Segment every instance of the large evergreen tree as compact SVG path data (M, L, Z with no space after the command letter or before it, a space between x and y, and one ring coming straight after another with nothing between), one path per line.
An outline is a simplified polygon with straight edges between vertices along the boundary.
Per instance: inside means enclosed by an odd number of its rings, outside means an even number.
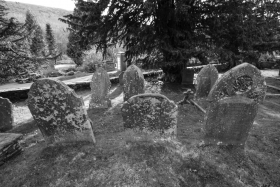
M243 56L249 55L254 56L258 50L264 50L265 46L269 43L270 37L274 35L279 27L279 1L247 0L248 1L232 0L135 0L130 1L104 0L86 2L82 0L76 0L76 8L82 13L78 16L71 15L65 16L66 19L61 20L65 22L79 34L80 46L83 48L92 45L96 45L97 49L105 52L110 45L121 44L127 49L126 56L129 61L140 56L145 57L144 62L158 64L163 67L172 66L174 73L178 73L183 66L187 64L189 58L194 57L198 57L203 63L207 63L206 56L213 53L220 57L221 62L227 61L232 61L232 66ZM170 71L170 68L162 68L166 71Z
M43 32L40 26L38 24L37 26L34 33L33 37L32 37L30 49L32 54L36 56L43 56L45 55L44 51L45 47L44 37L43 36Z

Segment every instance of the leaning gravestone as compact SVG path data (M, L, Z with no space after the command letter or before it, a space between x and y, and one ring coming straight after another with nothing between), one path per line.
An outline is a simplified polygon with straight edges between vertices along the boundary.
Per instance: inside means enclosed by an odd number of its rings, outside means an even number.
M108 93L110 89L111 85L110 79L108 74L106 70L105 71L102 67L98 67L92 77L92 80L90 84L91 90L91 100L89 105L89 109L92 110L97 111L95 112L101 111L110 107L111 107L111 102L109 98L108 97Z
M218 72L216 68L211 64L206 65L208 66L203 67L199 73L198 74L196 79L197 83L197 86L195 95L195 99L198 99L207 97L211 89L215 83L218 78Z
M246 97L238 96L224 98L211 105L207 112L205 131L205 137L204 139L206 144L229 145L241 147L244 147L246 141L250 130L253 124L255 117L257 113L258 104L252 99Z
M4 132L13 128L13 106L9 99L4 98L0 97L0 132Z
M78 97L75 92L66 85L60 81L53 80L49 79L41 79L33 83L28 94L28 98L27 103L35 121L43 135L47 143L73 142L80 141L86 141L95 143L95 139L93 133L91 125L92 123L87 114L82 98Z
M130 65L124 73L123 77L123 81L124 85L123 84L124 96L124 101L126 101L131 97L135 95L144 93L145 92L144 88L144 84L145 80L143 75L140 69L135 65Z
M233 96L238 95L246 97L253 99L258 103L263 101L265 97L266 89L266 85L265 80L260 71L254 66L247 63L243 63L233 68L222 75L216 82L213 86L208 96L208 100L212 102L218 101L220 99L225 97L229 97Z
M136 95L128 99L124 104L121 110L124 122L124 128L130 128L142 130L150 132L157 132L172 135L177 135L177 118L178 108L176 104L172 101L171 101L166 97L162 95L158 94L152 94L142 94Z

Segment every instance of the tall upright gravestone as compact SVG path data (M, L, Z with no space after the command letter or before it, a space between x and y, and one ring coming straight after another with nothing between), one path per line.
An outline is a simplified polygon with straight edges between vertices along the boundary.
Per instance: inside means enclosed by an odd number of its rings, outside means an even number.
M136 95L128 99L123 105L122 109L121 109L124 122L124 128L132 128L146 131L151 132L158 132L161 134L177 135L177 118L178 108L176 104L172 101L171 101L166 97L160 94L153 94L149 93L147 94L142 94Z
M91 100L89 104L89 109L97 112L101 110L107 109L107 108L111 107L111 102L109 98L108 97L108 93L110 89L111 85L111 83L107 71L102 68L103 67L98 67L92 77L92 80L90 84L91 90Z
M68 142L85 141L95 143L95 138L91 127L92 123L87 114L82 98L78 97L75 92L66 85L60 81L53 80L49 79L41 79L33 83L28 94L28 98L27 103L35 121L43 135L47 143L55 143Z
M13 121L14 123L13 116L13 106L9 99L4 98L0 97L0 132L4 132L13 128Z
M201 70L198 74L196 79L197 83L197 86L195 95L195 99L198 99L207 97L211 89L217 80L218 78L218 72L214 65L209 64L207 65L201 69Z
M123 83L124 97L124 101L126 101L131 97L135 95L141 94L145 92L144 87L145 80L143 75L141 71L136 65L132 64L126 70L123 75Z
M250 130L253 124L254 119L257 113L258 103L263 101L265 97L266 85L264 78L261 76L261 72L254 66L247 63L243 63L228 71L215 83L208 96L208 100L210 101L210 105L208 108L206 116L205 137L205 141L211 144L240 146L243 147L247 139Z

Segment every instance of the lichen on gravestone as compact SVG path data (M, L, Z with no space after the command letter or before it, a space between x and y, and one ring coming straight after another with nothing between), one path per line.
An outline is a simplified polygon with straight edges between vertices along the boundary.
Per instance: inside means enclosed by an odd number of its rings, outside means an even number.
M145 91L145 80L141 70L135 65L133 64L129 66L124 73L123 77L123 81L124 101L126 101L131 97L135 95L144 93Z
M256 67L252 65L247 63L243 63L233 68L222 75L216 82L213 86L208 96L208 101L215 102L225 97L229 97L238 95L253 99L255 102L259 103L263 101L265 97L266 89L266 85L265 78L262 76L260 71Z
M47 143L74 142L79 141L85 141L94 143L95 141L91 125L92 124L91 120L87 117L87 112L84 105L83 99L77 96L75 92L62 82L57 80L47 79L41 79L33 83L28 94L28 101L27 99L28 106L35 121L43 135Z
M199 73L198 74L196 79L197 83L195 97L195 99L206 98L208 95L211 89L217 80L218 78L218 72L214 65L210 64L206 65L208 66L203 67Z
M13 105L10 101L9 99L0 97L0 132L4 132L9 130L13 128L14 119L13 112Z
M111 102L109 98L108 97L108 93L110 89L111 85L110 79L108 74L106 70L103 69L105 68L99 67L98 66L95 72L92 77L92 80L90 84L91 90L91 98L89 106L89 109L97 111L106 109L110 107L111 107Z
M176 104L172 101L171 101L166 97L160 94L154 94L150 93L148 94L142 94L136 95L128 99L123 105L121 109L125 128L129 128L136 129L144 131L153 132L158 132L161 134L177 135L177 118L178 108Z

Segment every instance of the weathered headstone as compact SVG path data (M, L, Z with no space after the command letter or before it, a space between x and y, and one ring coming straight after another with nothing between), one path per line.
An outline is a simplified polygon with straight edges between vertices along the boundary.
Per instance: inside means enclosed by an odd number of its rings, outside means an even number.
M193 84L194 75L194 71L193 69L189 69L185 68L186 69L182 69L182 83L180 83L184 86L191 87Z
M92 110L97 111L95 112L101 111L110 107L111 107L111 101L108 97L108 93L110 89L111 85L110 79L108 74L106 70L105 71L102 67L98 67L92 77L92 80L90 84L91 90L91 100L89 104L89 109Z
M266 85L265 80L260 71L256 67L252 65L247 63L243 63L233 68L222 75L216 82L213 86L208 96L208 100L212 102L218 101L220 99L225 97L229 97L233 96L238 95L246 97L253 99L258 103L263 101L265 97L266 89Z
M22 152L22 148L19 143L19 141L22 137L22 134L6 133L0 133L0 166L10 159Z
M196 79L197 83L196 91L195 95L195 99L198 99L207 97L211 89L215 83L218 78L218 72L214 65L208 64L207 66L203 67L199 73L198 74Z
M62 82L60 81L48 79L41 79L33 83L28 94L28 101L27 99L28 106L35 121L43 135L47 143L73 142L80 141L86 141L90 142L95 143L95 140L92 129L92 123L87 114L82 98L78 97L75 92Z
M14 123L13 116L13 106L9 99L4 98L0 97L0 132L4 132L13 128L13 121Z
M119 83L122 87L124 85L123 76L124 72L121 72L119 76Z
M125 128L130 128L142 130L150 132L156 132L173 135L177 135L177 118L178 108L176 104L172 101L171 101L166 97L162 95L158 94L154 94L148 93L150 94L142 94L136 95L132 97L126 101L121 109Z
M213 104L211 104L207 112L205 131L205 144L229 145L243 147L247 139L250 130L253 124L255 117L257 113L258 104L252 99L246 97L238 96L224 98Z
M124 73L123 77L124 87L123 85L124 93L124 101L126 101L131 97L135 95L144 93L145 92L144 87L145 80L143 75L140 69L135 65L130 65Z

